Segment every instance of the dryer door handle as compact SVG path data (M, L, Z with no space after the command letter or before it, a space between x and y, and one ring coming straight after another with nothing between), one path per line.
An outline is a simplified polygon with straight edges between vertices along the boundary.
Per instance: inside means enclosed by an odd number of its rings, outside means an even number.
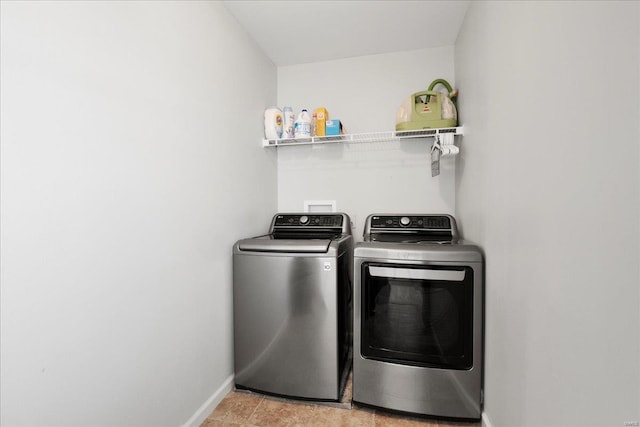
M416 269L388 267L370 266L369 271L370 275L376 277L407 279L436 280L443 281L451 281L460 282L464 280L465 276L465 270L439 270L423 268L424 269Z

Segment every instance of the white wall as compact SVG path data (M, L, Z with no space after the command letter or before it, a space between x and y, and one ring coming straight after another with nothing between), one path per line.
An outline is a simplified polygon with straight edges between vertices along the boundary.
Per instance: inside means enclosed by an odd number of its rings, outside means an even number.
M231 246L236 239L264 231L276 207L276 154L260 147L262 111L276 100L276 70L218 2L1 2L2 167L1 425L9 426L175 426L187 423L195 425L220 396L214 393L232 385Z
M278 147L278 211L301 211L305 200L335 200L339 211L347 212L358 226L353 233L360 239L365 218L368 214L388 212L421 212L454 213L454 160L443 159L440 176L432 179L429 153L432 139L396 142L382 141L374 143L286 147ZM432 80L445 77L453 86L453 47L440 48L361 57L278 68L278 103L279 107L292 106L296 113L305 108L312 110L320 106L327 108L331 119L341 119L348 133L384 132L394 130L396 112L402 101L412 93L427 89Z
M472 2L456 44L456 76L465 131L462 154L457 165L457 214L466 237L480 243L486 251L486 331L485 422L498 426L622 426L625 421L640 421L640 285L638 263L640 259L639 66L639 2Z

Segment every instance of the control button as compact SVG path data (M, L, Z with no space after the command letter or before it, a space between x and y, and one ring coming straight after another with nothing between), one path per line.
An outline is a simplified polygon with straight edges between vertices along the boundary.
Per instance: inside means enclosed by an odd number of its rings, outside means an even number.
M308 216L304 215L300 217L299 222L302 224L306 224L310 221L309 220Z
M405 216L400 219L400 224L403 226L408 226L411 222L410 218Z

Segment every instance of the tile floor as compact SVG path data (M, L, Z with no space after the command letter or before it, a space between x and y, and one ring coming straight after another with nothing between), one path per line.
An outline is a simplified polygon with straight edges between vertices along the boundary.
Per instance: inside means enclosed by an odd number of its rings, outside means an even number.
M304 402L273 397L245 391L231 391L199 427L283 427L296 426L305 427L309 426L328 427L409 427L413 426L430 427L479 427L481 423L469 422L455 422L403 416L374 409L351 405L351 381L348 382L342 402L332 403L318 403Z

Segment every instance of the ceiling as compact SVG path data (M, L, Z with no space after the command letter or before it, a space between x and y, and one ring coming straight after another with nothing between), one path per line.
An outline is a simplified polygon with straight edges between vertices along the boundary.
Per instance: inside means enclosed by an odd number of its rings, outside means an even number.
M223 0L227 8L277 66L282 66L393 52L453 45L470 1L462 1L354 0L268 0Z

